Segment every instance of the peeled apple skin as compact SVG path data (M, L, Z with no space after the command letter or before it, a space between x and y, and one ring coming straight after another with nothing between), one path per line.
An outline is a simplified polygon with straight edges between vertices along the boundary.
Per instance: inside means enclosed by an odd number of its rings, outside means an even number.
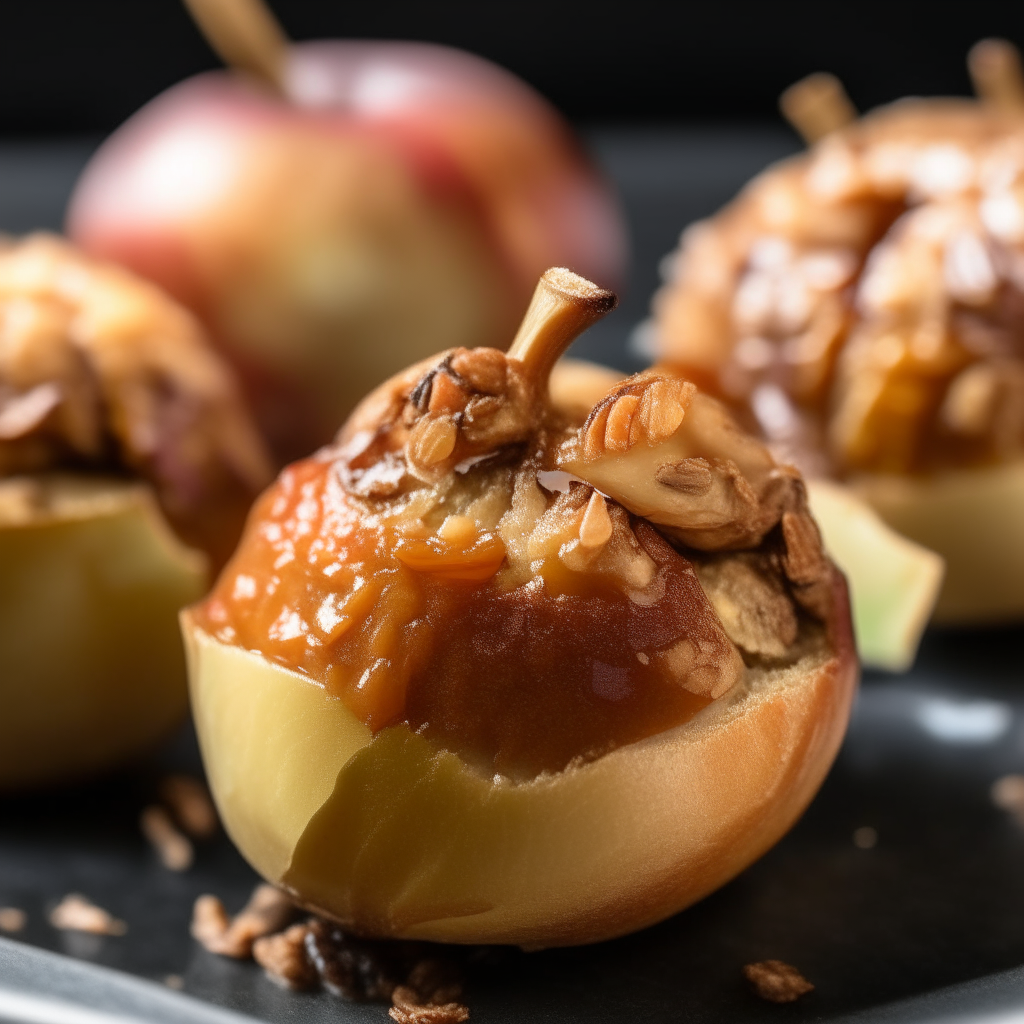
M188 712L182 646L175 627L176 610L203 594L208 576L205 556L180 544L166 523L148 486L90 477L56 476L0 480L0 649L3 653L0 692L0 792L92 776L146 749L180 723ZM20 500L19 489L38 485L47 492L47 510L42 514Z
M241 375L254 410L282 462L304 453L332 437L335 426L366 392L399 369L439 349L468 344L503 346L512 335L541 271L564 264L609 287L623 276L625 235L620 213L556 113L517 78L472 55L425 44L322 42L294 46L289 55L289 103L226 72L197 76L174 87L143 108L106 142L85 171L69 206L67 233L88 252L120 263L155 281L196 313Z
M857 677L844 585L837 575L835 636L790 668L759 673L752 670L750 689L725 695L688 723L555 775L543 774L527 783L495 782L402 725L385 728L375 736L317 682L248 651L222 643L195 626L188 612L183 613L193 711L212 792L228 833L257 871L309 908L333 918L358 934L462 943L507 943L536 948L594 942L624 934L664 919L721 886L775 843L802 813L825 777L845 731Z
M945 472L928 477L864 476L852 479L849 484L895 531L941 554L946 563L946 576L932 617L937 624L960 625L1016 621L1024 615L1024 459L1002 465Z

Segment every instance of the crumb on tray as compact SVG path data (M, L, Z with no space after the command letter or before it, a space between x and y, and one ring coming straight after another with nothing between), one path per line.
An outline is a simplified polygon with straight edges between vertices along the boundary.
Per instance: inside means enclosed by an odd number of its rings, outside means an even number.
M21 931L25 926L27 922L27 916L25 912L19 908L13 907L0 907L0 931L8 933L16 933Z
M80 894L69 894L50 912L49 919L52 926L61 930L72 930L102 935L121 936L127 932L127 926L125 922L115 918L107 911L93 903Z
M772 959L745 965L742 972L759 997L768 1001L778 1003L788 1003L813 990L814 986L793 966L782 961Z
M187 870L193 864L194 852L191 842L174 824L168 812L160 806L152 805L145 808L140 817L140 826L144 836L155 850L163 866L169 870L179 872Z
M202 781L191 775L167 775L162 781L160 787L160 796L169 808L177 822L188 835L196 839L206 839L215 834L219 825L219 820L207 787Z

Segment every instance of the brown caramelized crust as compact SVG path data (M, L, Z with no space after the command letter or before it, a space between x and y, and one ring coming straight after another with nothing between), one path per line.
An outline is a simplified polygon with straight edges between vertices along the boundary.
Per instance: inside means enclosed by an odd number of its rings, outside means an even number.
M1021 111L965 101L904 100L827 135L806 153L767 170L719 215L687 230L655 305L657 354L704 388L731 403L749 427L759 430L779 451L813 473L912 472L1004 461L1024 452L1024 117Z
M194 318L151 285L118 268L89 260L56 236L36 235L0 248L0 477L58 469L136 474L152 483L163 509L184 540L206 549L222 564L234 544L251 497L270 479L269 461L225 365L210 351Z
M222 641L255 650L320 682L374 731L403 722L486 772L522 779L558 770L681 724L744 681L747 664L790 664L798 659L800 635L830 617L833 578L795 472L775 463L762 445L738 431L721 406L672 374L645 373L614 387L582 424L565 419L547 401L547 376L553 361L530 350L534 336L505 354L487 349L449 351L386 383L357 409L335 446L287 469L257 505L240 549L195 617L198 625ZM752 609L747 593L766 606ZM759 586L743 585L744 572Z

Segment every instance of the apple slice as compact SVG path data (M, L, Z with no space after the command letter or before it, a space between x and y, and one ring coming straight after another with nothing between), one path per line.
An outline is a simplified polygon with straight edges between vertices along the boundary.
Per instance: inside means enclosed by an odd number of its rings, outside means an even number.
M865 476L854 479L850 484L893 529L916 542L943 553L946 561L946 577L935 608L934 621L948 625L1019 620L1024 612L1024 459L1002 465L942 472L929 477Z
M894 671L909 669L942 586L945 564L941 556L897 533L853 489L821 479L806 481L810 508L821 530L827 552L848 578L858 653L864 665Z
M82 474L49 474L0 480L0 644L4 668L0 676L0 791L94 774L146 748L177 725L188 710L183 658L175 624L175 610L202 595L207 585L207 558L182 544L168 526L149 486Z

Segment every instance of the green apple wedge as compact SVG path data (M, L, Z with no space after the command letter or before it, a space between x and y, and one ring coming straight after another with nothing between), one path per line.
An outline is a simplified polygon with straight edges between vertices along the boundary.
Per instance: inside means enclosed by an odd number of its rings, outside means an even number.
M188 712L183 650L176 622L176 610L202 595L209 581L206 556L181 544L168 526L150 489L145 484L84 474L39 474L0 479L0 649L5 653L0 685L0 792L90 776L142 750L174 728Z
M894 531L855 490L834 482L818 479L807 481L809 505L822 533L826 550L848 579L858 653L864 666L902 672L910 667L942 586L945 562L940 555Z

